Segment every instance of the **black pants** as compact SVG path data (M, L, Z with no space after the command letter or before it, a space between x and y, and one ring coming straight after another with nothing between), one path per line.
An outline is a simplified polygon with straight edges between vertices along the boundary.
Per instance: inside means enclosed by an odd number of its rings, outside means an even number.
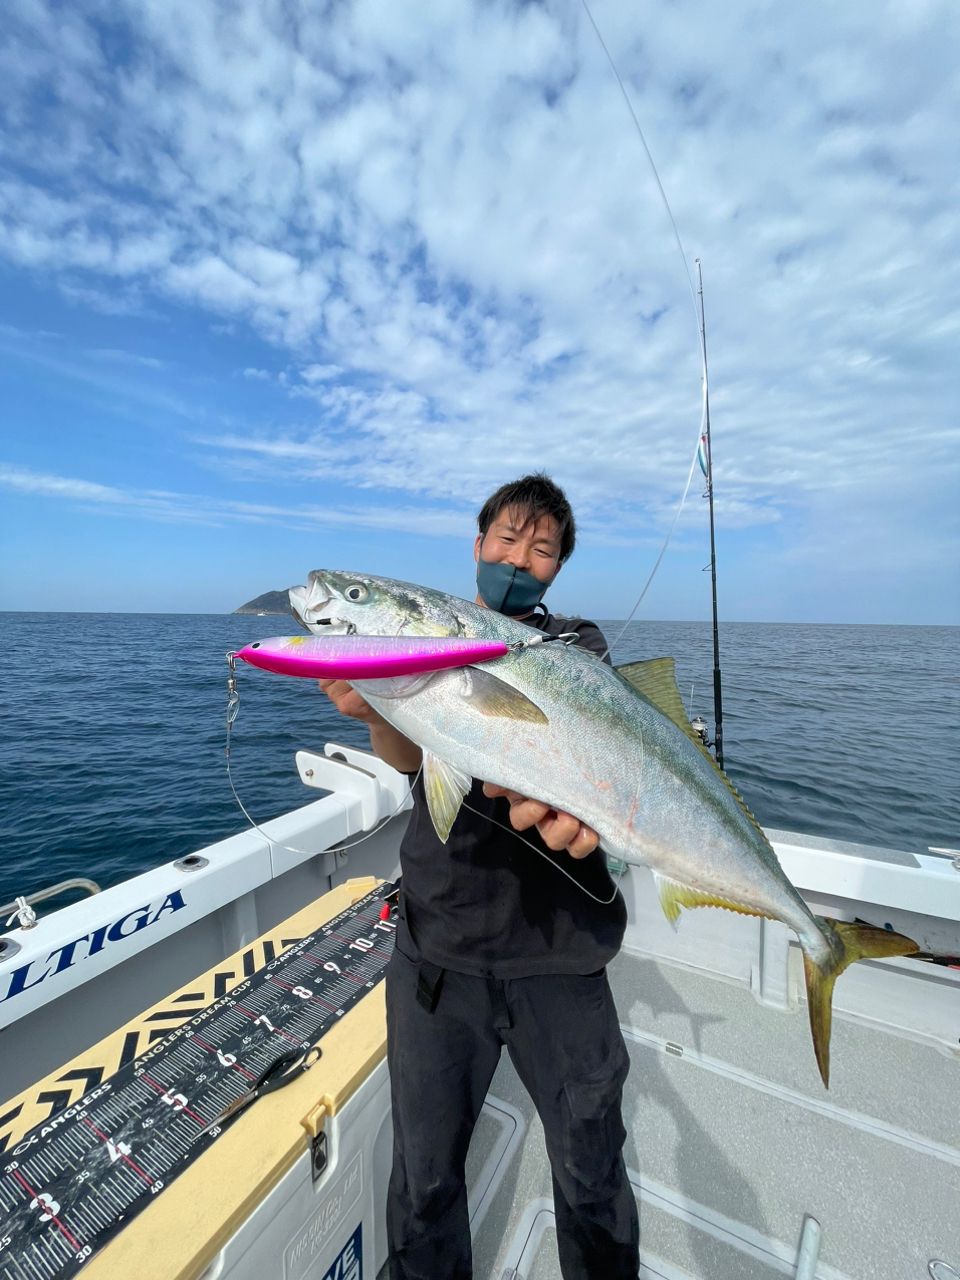
M396 950L386 974L388 1048L394 1123L394 1160L387 1205L391 1280L472 1280L472 1259L464 1169L470 1139L504 1044L541 1117L552 1171L559 1255L564 1280L637 1280L640 1231L636 1203L623 1162L622 1088L629 1062L605 973L586 976L546 975L500 981L422 966Z

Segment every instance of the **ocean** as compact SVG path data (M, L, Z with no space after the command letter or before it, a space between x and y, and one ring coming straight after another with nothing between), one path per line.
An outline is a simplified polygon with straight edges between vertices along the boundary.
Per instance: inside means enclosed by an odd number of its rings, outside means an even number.
M0 904L76 874L92 878L104 888L246 827L228 786L224 759L227 651L255 639L295 629L289 619L275 616L1 613L0 636L4 658L3 733L0 739ZM960 846L960 673L960 628L932 627L726 623L721 626L725 758L732 779L763 825L915 851L934 845ZM233 771L239 795L258 823L317 798L297 778L293 753L329 742L365 747L364 726L341 718L312 682L280 677L244 667L238 674L241 703L233 734ZM684 703L712 725L712 636L707 623L634 622L614 650L615 662L672 654ZM605 623L607 636L617 636L621 624Z

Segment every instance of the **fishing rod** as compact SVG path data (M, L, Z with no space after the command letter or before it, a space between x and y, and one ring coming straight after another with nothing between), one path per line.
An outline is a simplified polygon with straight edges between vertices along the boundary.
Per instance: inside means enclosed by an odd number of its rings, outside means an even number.
M722 701L718 619L715 536L711 433L704 305L701 261L697 257L699 317L704 384L704 429L701 441L703 448L703 458L701 463L706 479L706 496L709 502L710 560L712 595L714 715L715 716L714 747L717 764L722 768L724 762L722 740Z

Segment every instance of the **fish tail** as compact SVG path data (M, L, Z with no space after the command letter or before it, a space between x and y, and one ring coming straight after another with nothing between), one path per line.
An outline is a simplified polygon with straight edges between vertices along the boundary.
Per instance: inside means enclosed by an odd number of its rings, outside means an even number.
M817 916L815 921L829 948L829 956L820 962L803 946L803 953L809 1018L817 1063L825 1087L829 1087L829 1051L831 1030L833 990L837 977L851 964L858 960L911 954L920 950L915 942L901 934L866 924L844 922Z

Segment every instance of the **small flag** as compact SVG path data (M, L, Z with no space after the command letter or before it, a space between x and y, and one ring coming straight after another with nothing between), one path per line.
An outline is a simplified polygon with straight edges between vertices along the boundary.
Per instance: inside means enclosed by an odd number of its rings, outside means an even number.
M708 446L706 433L702 433L700 438L697 455L697 459L704 476L708 476Z

